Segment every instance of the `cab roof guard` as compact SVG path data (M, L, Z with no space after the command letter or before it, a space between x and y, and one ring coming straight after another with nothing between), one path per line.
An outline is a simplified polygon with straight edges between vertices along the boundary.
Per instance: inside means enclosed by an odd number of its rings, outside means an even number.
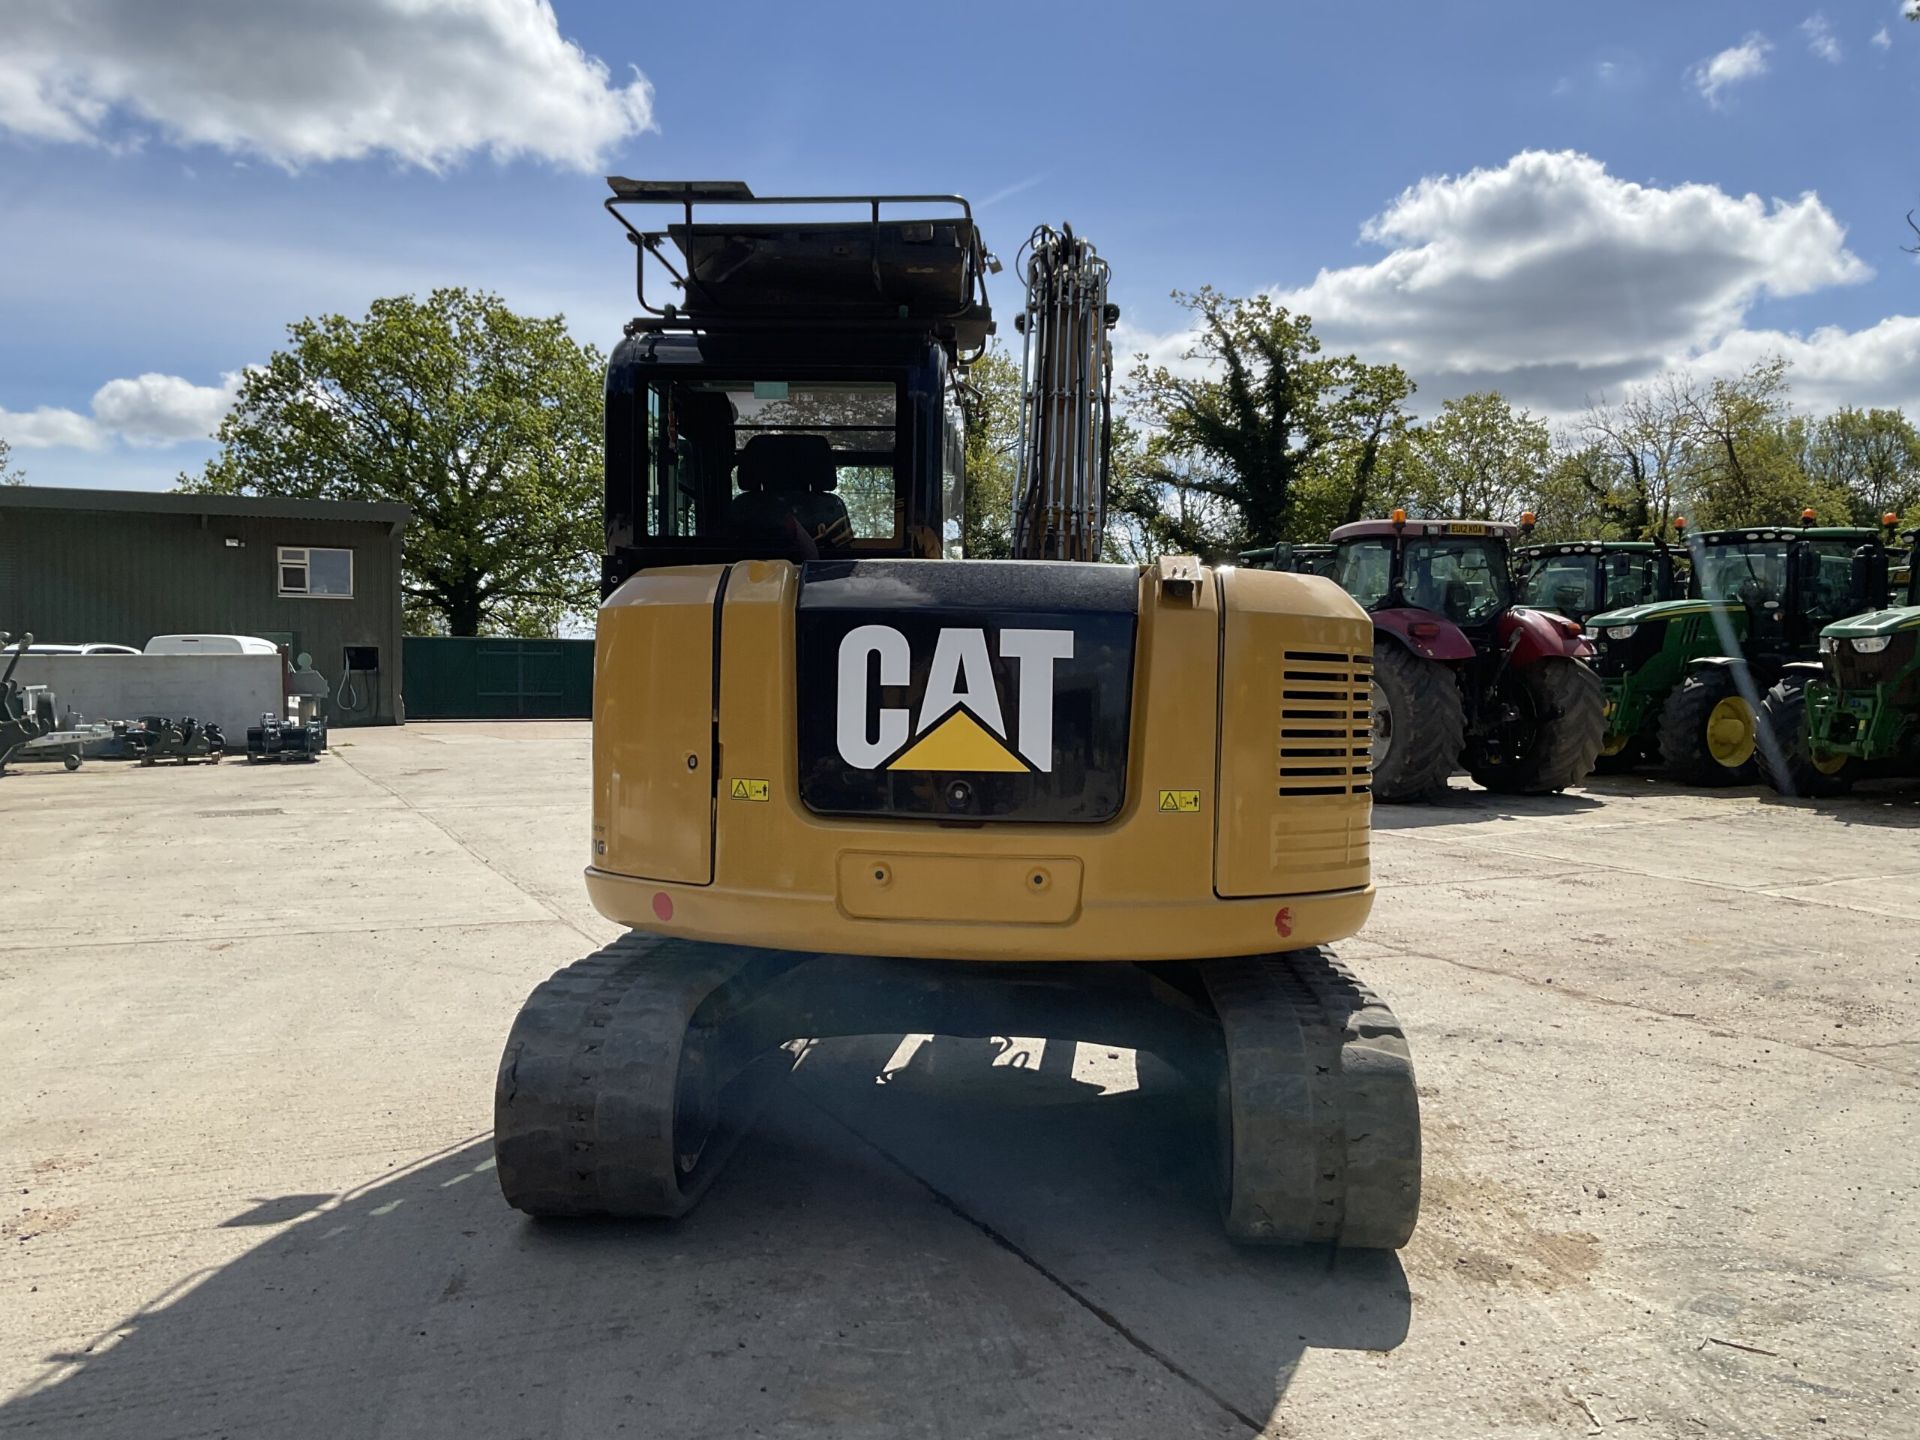
M758 196L742 181L660 181L611 176L605 206L636 246L636 299L645 315L628 330L733 330L820 326L931 330L969 352L982 348L994 328L985 290L985 275L1000 265L985 249L968 201L959 195L905 194ZM850 207L866 212L861 218L804 222L715 218L711 211L741 207ZM679 212L678 222L647 230L628 220L621 207L668 207ZM648 258L663 268L683 297L677 302L648 299ZM883 215L883 208L912 205L922 210L910 219ZM955 213L929 219L926 207L946 207ZM668 240L681 252L678 266L665 250Z

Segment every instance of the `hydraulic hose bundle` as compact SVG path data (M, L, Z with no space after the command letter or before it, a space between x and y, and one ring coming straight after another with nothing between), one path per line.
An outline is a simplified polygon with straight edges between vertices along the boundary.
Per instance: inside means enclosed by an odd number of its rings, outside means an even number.
M1023 400L1019 471L1014 495L1013 554L1018 559L1100 560L1104 534L1106 485L1110 458L1111 394L1111 348L1106 335L1120 314L1107 300L1109 269L1089 243L1074 236L1070 228L1040 227L1033 232L1022 252L1027 304L1015 324L1023 335Z

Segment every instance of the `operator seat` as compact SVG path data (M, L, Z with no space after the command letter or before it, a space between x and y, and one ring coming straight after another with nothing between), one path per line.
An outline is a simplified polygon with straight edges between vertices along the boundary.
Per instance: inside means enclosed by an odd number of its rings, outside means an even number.
M732 499L728 512L729 527L740 538L757 541L785 539L788 529L787 521L795 515L791 491L772 484L776 471L768 462L769 452L763 448L766 440L781 437L761 436L753 439L738 453L738 492Z
M733 517L736 527L751 526L754 534L765 534L768 526L782 527L787 516L795 518L804 534L825 549L843 547L851 537L849 517L844 502L832 492L837 482L831 444L823 435L774 433L754 436L740 452L739 474L742 493L734 501Z

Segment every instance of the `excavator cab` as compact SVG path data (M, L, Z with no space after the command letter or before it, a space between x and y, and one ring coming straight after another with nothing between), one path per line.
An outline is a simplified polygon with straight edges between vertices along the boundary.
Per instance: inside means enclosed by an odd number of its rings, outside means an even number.
M1038 1036L1150 1050L1217 1096L1223 1216L1238 1239L1400 1246L1413 1230L1419 1194L1418 1112L1406 1047L1390 1011L1318 947L1354 934L1370 909L1369 618L1333 583L1313 576L1209 567L1175 556L1147 565L1100 564L1110 365L1106 266L1083 239L1042 227L1023 249L1026 412L1011 526L1016 562L961 559L961 375L993 330L983 282L991 264L965 201L952 196L756 197L743 185L615 180L609 202L639 252L639 314L610 359L607 387L606 596L597 624L589 896L630 934L537 988L510 1031L495 1094L496 1171L508 1202L529 1213L677 1216L694 1204L798 1043L850 1035ZM767 220L765 207L837 207L853 219ZM635 206L666 207L671 223L643 230L623 214Z
M614 178L607 205L636 248L636 295L642 310L611 357L606 387L606 593L644 567L763 560L958 558L962 531L965 367L994 331L983 283L990 264L966 200L951 196L757 197L737 182L650 182ZM732 212L766 213L765 207L809 213L866 212L857 219L736 220ZM644 230L628 221L629 209L678 211L679 222ZM659 297L663 281L677 298Z

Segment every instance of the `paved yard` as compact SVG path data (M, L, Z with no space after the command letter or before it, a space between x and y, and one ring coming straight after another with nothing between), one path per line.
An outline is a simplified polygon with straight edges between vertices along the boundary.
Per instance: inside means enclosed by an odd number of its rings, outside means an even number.
M1459 787L1450 806L1380 812L1375 920L1342 950L1404 1017L1422 1082L1429 1191L1419 1234L1399 1257L1236 1251L1218 1235L1204 1173L1205 1108L1155 1068L1102 1054L992 1056L982 1044L848 1043L808 1058L700 1211L680 1226L536 1226L503 1207L487 1169L492 1074L509 1019L531 984L612 934L584 900L585 726L426 726L349 736L316 767L35 770L0 780L0 1391L0 1436L169 1437L1246 1436L1906 1436L1920 1433L1920 959L1920 789L1810 805L1613 779L1562 799L1510 802Z

